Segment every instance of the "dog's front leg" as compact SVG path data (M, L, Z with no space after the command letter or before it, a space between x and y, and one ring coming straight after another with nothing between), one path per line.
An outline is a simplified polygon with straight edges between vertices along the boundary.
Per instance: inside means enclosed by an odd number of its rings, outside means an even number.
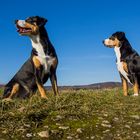
M58 89L57 82L56 72L53 72L50 77L51 82L53 90L55 95L59 95Z
M138 96L139 92L139 87L137 78L135 76L134 80L134 84L133 87L134 92L133 96Z
M44 89L42 82L41 84L37 78L36 82L37 86L42 98L48 99L46 95L46 94L45 87Z
M126 79L122 76L122 78L121 76L122 82L123 92L124 96L127 96L128 94L128 83Z
M42 98L46 98L47 100L46 91L44 87L42 82L40 73L41 69L41 64L39 60L38 60L36 56L33 57L33 61L35 68L35 74L37 87L40 93Z

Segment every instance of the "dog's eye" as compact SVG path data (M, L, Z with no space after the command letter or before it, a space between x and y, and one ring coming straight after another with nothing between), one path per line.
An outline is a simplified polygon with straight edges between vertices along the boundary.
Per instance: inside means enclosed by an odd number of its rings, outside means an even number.
M115 39L116 38L112 36L112 37L109 38L109 39L114 41Z
M29 22L32 20L29 18L28 18L24 21Z
M25 21L31 24L34 24L34 21L31 19L28 19Z

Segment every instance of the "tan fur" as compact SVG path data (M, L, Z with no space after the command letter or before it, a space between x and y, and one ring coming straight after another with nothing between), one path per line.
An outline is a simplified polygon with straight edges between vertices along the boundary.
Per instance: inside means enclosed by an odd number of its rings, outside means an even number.
M105 41L105 45L107 45L111 48L118 47L120 46L120 42L116 37L115 40L109 39L105 39L108 41Z
M120 41L116 38L115 37L114 46L119 47L120 43Z
M11 98L18 92L19 88L19 84L17 83L13 86L10 96L7 98Z
M126 79L122 77L122 81L123 91L124 96L127 96L128 94L128 83Z
M39 29L37 25L33 25L29 23L26 22L25 24L26 28L31 28L32 30L31 34L37 35L36 34L38 33Z
M46 92L43 86L44 85L42 85L37 82L37 86L42 98L46 98L47 100Z
M126 70L124 71L128 73L128 67L126 62L122 62L123 66L123 69Z
M42 98L47 98L45 89L44 88L42 84L38 83L38 81L36 81L38 89L40 93ZM40 61L38 60L36 56L33 57L33 62L36 68L39 69L41 65Z
M139 92L139 86L137 80L135 80L135 82L133 86L134 94L138 94Z
M38 60L36 56L32 56L34 57L32 59L34 64L37 69L39 69L41 65L40 61Z

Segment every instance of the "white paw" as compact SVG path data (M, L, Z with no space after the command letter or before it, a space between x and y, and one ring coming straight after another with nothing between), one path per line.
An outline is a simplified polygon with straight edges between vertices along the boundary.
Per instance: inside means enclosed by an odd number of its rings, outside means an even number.
M135 96L134 97L138 96L138 93L135 93L131 96Z

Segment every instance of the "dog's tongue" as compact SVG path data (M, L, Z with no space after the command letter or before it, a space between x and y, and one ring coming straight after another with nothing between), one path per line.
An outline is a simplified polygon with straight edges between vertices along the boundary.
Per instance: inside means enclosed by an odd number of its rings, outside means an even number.
M23 28L19 28L18 27L17 32L21 33L27 31Z
M22 28L20 28L16 30L18 31L16 32L22 32Z

